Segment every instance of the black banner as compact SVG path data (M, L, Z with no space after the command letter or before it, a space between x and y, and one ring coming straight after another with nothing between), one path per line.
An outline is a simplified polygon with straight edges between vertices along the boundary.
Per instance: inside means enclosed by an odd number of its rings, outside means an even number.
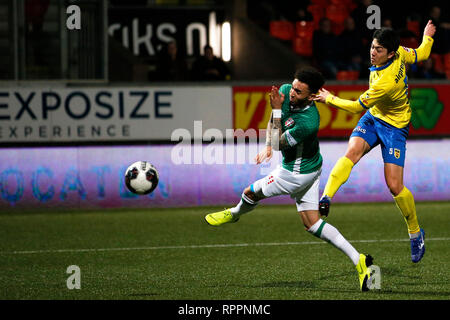
M181 53L189 57L197 56L203 52L203 47L207 44L211 45L217 55L220 45L220 28L224 18L224 10L222 9L166 9L142 8L110 8L108 14L109 23L108 34L121 43L137 56L144 58L154 58L165 43L175 40Z

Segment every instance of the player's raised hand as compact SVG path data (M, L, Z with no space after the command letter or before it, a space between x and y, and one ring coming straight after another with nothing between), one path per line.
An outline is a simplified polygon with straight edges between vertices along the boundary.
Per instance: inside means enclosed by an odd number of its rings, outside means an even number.
M255 160L256 164L259 164L262 163L265 159L267 163L271 158L273 154L272 147L270 146L266 146L266 148L261 151L261 152L257 154L254 160Z
M323 88L321 88L318 93L313 96L313 100L316 101L320 102L325 103L327 97L330 93L330 92Z
M432 22L432 20L429 20L424 30L424 35L428 36L433 37L436 31L436 27Z
M270 102L272 109L281 109L281 107L284 101L285 96L283 95L285 94L280 94L277 87L273 86L272 86L270 94L269 93L270 98Z

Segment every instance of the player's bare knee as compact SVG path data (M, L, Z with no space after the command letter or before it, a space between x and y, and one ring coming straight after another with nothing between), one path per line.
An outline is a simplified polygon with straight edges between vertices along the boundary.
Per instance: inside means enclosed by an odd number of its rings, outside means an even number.
M402 190L404 186L401 178L396 176L388 175L389 176L385 176L386 184L390 191L393 196L395 196L399 194Z
M361 159L364 154L364 152L355 148L349 148L346 153L345 156L346 157L354 163L352 164L356 164Z
M244 190L244 194L250 199L254 201L258 201L261 200L260 196L255 192L251 190L250 186Z
M396 196L403 190L404 186L400 181L394 180L389 180L391 181L387 181L387 185L390 191L393 196Z
M354 137L355 138L351 138L346 152L345 156L355 164L369 151L370 151L370 147L367 142L360 138Z
M316 210L303 210L305 211L300 211L298 212L301 218L307 232L320 218L319 215L319 212Z
M301 212L298 212L302 220L302 222L304 226L306 231L311 227L311 225L306 217L306 215L304 211L299 211Z
M390 191L393 196L397 196L403 189L404 188L403 179L403 168L399 166L389 163L385 163L385 180L388 187Z
M256 195L255 194L251 189L250 186L244 189L244 194L250 198L250 199L254 199L252 198Z

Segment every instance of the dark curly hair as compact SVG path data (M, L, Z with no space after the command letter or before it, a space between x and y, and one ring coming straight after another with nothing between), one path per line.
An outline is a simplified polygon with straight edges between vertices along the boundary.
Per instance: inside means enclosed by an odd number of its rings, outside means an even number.
M311 93L315 93L324 85L325 81L323 75L316 69L312 67L302 67L295 72L294 78L302 82L307 84Z

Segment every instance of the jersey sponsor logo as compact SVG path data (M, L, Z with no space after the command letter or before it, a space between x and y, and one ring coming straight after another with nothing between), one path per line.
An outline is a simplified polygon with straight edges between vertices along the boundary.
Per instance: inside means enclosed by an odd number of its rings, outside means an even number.
M295 122L292 118L288 118L285 122L285 124L284 122L285 127L292 127L295 123Z
M394 155L396 159L399 159L400 157L400 150L395 148L394 149Z
M398 83L400 79L404 77L405 73L405 65L404 61L401 61L401 65L400 66L399 71L395 78L395 82Z
M369 93L365 93L367 94L361 99L364 104L364 105L368 105L368 101L366 100L370 99L370 97Z
M356 126L358 127L354 128L353 132L360 132L364 134L366 133L366 129L362 128L360 127L362 126Z
M268 178L267 185L268 185L274 182L274 177L273 176L269 176Z
M402 46L402 47L406 52L410 52L410 49L406 47Z

